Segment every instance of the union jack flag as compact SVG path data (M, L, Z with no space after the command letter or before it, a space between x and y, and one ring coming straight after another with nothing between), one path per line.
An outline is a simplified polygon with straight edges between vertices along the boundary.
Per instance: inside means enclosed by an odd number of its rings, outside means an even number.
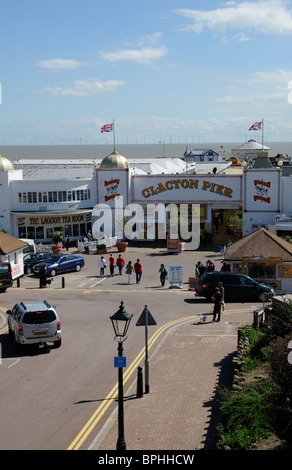
M101 129L101 133L106 132L112 132L113 130L113 123L109 124L107 124L102 126Z
M262 121L261 123L261 121L259 122L255 122L249 129L249 131L256 130L261 130Z

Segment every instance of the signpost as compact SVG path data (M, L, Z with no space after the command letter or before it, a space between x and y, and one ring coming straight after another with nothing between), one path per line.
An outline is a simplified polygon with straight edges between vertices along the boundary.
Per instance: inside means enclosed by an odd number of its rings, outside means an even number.
M148 325L154 325L158 324L156 322L149 311L147 307L147 305L145 305L145 307L137 322L136 321L136 326L145 326L145 393L149 393L150 389L149 380L149 370L148 349Z
M170 287L168 288L175 288L173 287L182 288L182 267L180 266L170 266L169 275L169 279Z

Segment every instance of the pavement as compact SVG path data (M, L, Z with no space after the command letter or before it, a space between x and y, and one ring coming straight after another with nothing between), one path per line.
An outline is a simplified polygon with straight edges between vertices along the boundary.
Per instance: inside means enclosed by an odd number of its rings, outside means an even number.
M220 322L211 322L212 314L208 314L204 322L199 315L173 327L165 335L149 358L149 393L144 393L140 399L136 395L136 380L124 393L124 433L127 451L162 451L177 451L216 450L216 434L215 430L219 417L219 407L217 387L230 385L232 378L232 359L237 351L238 328L242 325L253 323L252 305L232 304L229 309L227 304ZM89 450L111 451L116 449L118 430L117 407L90 446Z

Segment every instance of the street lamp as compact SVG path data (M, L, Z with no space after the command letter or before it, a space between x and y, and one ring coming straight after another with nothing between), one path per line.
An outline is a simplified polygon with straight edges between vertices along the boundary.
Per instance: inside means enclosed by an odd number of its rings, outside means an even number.
M115 335L115 339L118 343L118 356L121 357L123 356L123 343L127 337L126 335L128 330L131 319L133 315L126 312L123 301L122 300L119 309L114 315L110 317L113 327ZM118 434L118 438L116 446L116 450L126 450L126 443L124 437L124 422L123 399L123 363L124 362L120 361L118 367Z

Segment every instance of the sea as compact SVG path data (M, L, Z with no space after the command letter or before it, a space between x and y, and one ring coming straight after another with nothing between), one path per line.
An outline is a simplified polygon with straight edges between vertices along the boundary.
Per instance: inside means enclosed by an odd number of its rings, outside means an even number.
M21 159L30 160L101 160L108 155L114 150L113 145L67 145L19 145L15 146L5 145L0 146L0 154L13 162ZM206 143L202 144L166 144L126 144L116 145L116 151L130 160L136 159L169 158L182 158L185 150L204 149L211 149L219 153L222 152L232 155L232 150L244 144L242 143L215 143L210 144ZM292 142L273 142L265 145L271 149L271 156L282 155L292 157Z

